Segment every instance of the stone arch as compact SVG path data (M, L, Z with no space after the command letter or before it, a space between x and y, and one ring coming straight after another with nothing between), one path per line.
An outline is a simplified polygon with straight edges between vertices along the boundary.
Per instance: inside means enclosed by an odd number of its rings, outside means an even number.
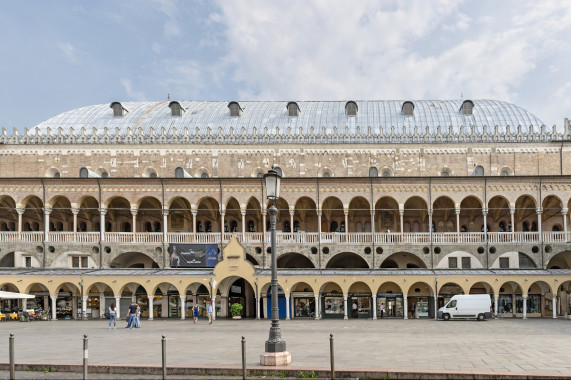
M438 297L444 297L445 300L444 305L448 300L445 298L450 298L455 295L464 294L469 293L469 288L465 290L464 286L452 281L448 281L438 287Z
M79 199L77 204L79 209L77 217L77 232L100 232L100 210L99 201L95 197L88 195L85 196L83 196Z
M132 232L133 230L132 222L131 203L126 198L119 196L115 196L108 199L106 202L105 229L106 232Z
M482 269L483 267L477 256L474 255L465 251L454 251L442 257L441 256L435 268L442 269ZM450 258L456 258L456 267L449 267ZM470 258L469 264L470 264L468 268L463 268L463 259L466 260L466 258Z
M495 293L494 287L485 281L476 281L478 280L474 281L470 285L470 280L469 282L470 288L468 294L485 294L494 295Z
M0 290L5 291L19 293L20 291L17 285L12 282L2 282L4 283L0 283Z
M401 251L402 252L396 252L385 258L381 263L380 268L387 269L406 269L427 268L426 264L418 257L413 253Z
M0 197L0 222L1 226L0 231L15 232L17 231L18 215L16 209L16 201L10 196L4 195Z
M245 218L246 222L246 226L245 230L250 233L257 232L261 232L264 230L262 224L262 212L261 205L257 197L252 196L248 201L246 207L246 213Z
M525 194L519 197L518 198L515 203L515 212L514 216L516 227L514 231L533 232L537 232L537 212L536 214L537 204L536 200L533 196ZM535 225L535 228L532 227Z
M294 228L296 221L299 221L299 231L312 232L318 232L319 230L317 212L317 207L315 201L307 196L303 196L296 200L295 204L294 219Z
M441 196L434 200L432 207L433 209L433 215L432 220L435 227L433 232L456 232L456 209L454 201L450 197L446 196Z
M213 198L209 196L201 198L197 205L196 228L196 232L220 232L220 206L218 202Z
M463 199L460 204L460 230L463 232L481 232L481 225L483 225L482 204L484 203L476 196L468 196Z
M289 252L280 255L277 260L277 268L315 268L315 264L309 258L302 254L297 252Z
M535 261L528 255L522 252L514 251L510 251L502 254L497 257L494 261L491 266L492 269L501 268L501 264L503 259L508 259L508 268L537 268Z
M428 231L428 206L425 200L418 196L413 196L408 198L404 204L403 225L403 232L419 232Z
M44 212L44 205L42 200L38 197L34 195L29 195L23 199L22 203L24 210L22 217L22 227L23 231L34 231L38 232L43 230L44 226L45 217Z
M368 200L361 196L357 196L352 198L349 204L349 211L348 218L349 224L347 227L347 231L353 233L371 232L371 206Z
M326 269L339 268L369 268L367 261L357 254L353 252L342 252L335 255L328 260L326 264Z
M10 251L3 254L0 254L0 267L8 267L12 268L16 266L15 259L15 253L14 251Z
M159 264L150 256L144 253L136 251L127 251L129 252L124 252L118 255L111 261L110 266L112 268L159 268Z
M567 250L566 251L560 252L553 256L548 262L546 268L549 269L571 269L571 251Z
M564 217L562 213L563 204L562 200L558 197L554 195L548 195L543 199L542 206L542 230L546 232L555 230L559 231L563 230L564 221Z
M347 296L347 289L343 289L340 285L333 281L329 281L322 284L319 291L319 313L322 318L344 318L345 314L345 301L344 296Z
M407 298L406 306L407 313L410 318L427 318L434 317L434 292L433 287L426 282L422 281L419 281L412 284L405 290Z
M500 195L496 195L488 201L488 213L487 222L490 226L489 232L508 232L508 224L511 224L510 208L510 204L506 197Z
M346 232L344 208L342 201L338 198L333 196L329 196L323 201L321 206L322 214L322 221L321 232Z
M522 286L516 281L511 281L504 282L499 288L498 297L498 308L497 312L505 316L513 316L518 313L522 313L522 310L519 310L520 306L517 299L516 295L519 294L520 298L523 293Z
M167 231L172 232L185 232L190 231L194 232L192 223L193 219L190 202L186 198L182 197L174 197L168 202L169 214L167 224Z
M242 317L255 317L256 313L255 293L253 284L246 278L237 276L229 276L220 281L219 288L222 297L221 312L221 317L230 317L231 315L230 309L232 303L239 303L243 306L242 313ZM265 289L263 285L261 289ZM269 311L266 315L270 315Z
M239 203L237 199L233 197L229 197L225 206L224 231L224 232L228 232L237 233L242 231L242 223L241 208Z
M394 198L390 197L381 197L375 204L375 230L378 232L385 232L389 231L396 232L400 230L400 220L399 207L398 203Z

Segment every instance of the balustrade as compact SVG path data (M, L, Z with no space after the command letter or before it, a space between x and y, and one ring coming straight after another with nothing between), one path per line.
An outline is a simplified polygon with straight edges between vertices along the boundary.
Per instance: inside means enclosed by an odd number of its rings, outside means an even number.
M369 244L373 243L378 245L389 244L430 244L431 234L427 232L408 232L404 233L394 232L377 232L373 234L369 232L348 233L332 232L322 232L321 236L316 232L276 232L277 244L344 244ZM235 235L240 243L254 244L270 244L270 232L255 232L241 233L237 232L220 234L219 232L204 233L180 232L168 232L167 237L167 243L190 244L219 244L222 237L225 244ZM104 232L105 241L111 243L146 243L159 244L163 242L163 232ZM465 244L476 243L481 244L485 242L485 234L481 232L432 232L432 244ZM540 238L539 232L487 232L487 239L490 244L507 243L538 243ZM49 231L48 236L48 241L58 243L97 243L100 239L100 232L57 232ZM0 242L31 242L38 243L44 240L44 232L27 232L0 231ZM542 232L542 241L548 243L564 243L570 241L571 233L558 231Z

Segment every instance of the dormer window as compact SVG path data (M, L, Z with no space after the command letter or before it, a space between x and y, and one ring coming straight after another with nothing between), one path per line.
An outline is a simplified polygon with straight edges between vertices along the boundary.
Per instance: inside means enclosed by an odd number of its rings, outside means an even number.
M353 101L348 101L345 106L346 116L356 116L358 111L358 107L356 103Z
M181 167L176 167L174 173L175 178L191 178L192 176Z
M242 115L243 111L238 102L234 102L234 101L228 104L229 111L230 115L230 117L239 117Z
M171 116L179 116L177 117L183 116L186 111L187 110L183 107L182 107L180 103L176 101L172 101L169 103L169 107L171 110Z
M123 107L121 103L117 102L113 102L109 107L113 109L113 113L115 117L121 117L126 115L129 111Z
M89 169L85 167L81 167L79 171L79 177L82 178L99 178L100 176L96 173Z
M288 116L293 117L298 117L301 112L301 111L297 103L295 102L290 102L287 104Z
M474 104L471 100L467 100L462 103L460 111L461 111L462 115L473 115L473 112Z
M407 101L403 103L402 108L402 115L405 116L413 116L414 114L414 105L411 101Z

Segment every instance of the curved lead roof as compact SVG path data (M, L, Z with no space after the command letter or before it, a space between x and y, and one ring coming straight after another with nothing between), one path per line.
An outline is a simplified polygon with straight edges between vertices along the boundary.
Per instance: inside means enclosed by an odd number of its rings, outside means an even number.
M544 123L531 113L513 104L501 101L481 99L472 101L474 106L472 115L462 115L461 106L464 100L426 100L414 101L414 116L403 116L402 109L403 100L381 101L354 101L358 106L357 116L347 116L345 112L346 101L303 101L297 102L301 112L298 116L289 117L285 101L249 101L239 102L243 112L241 116L231 118L228 108L228 102L216 101L179 101L186 111L183 116L171 116L170 101L158 102L125 102L120 104L129 112L124 116L114 116L109 104L92 105L68 111L44 121L32 129L31 133L48 134L48 128L55 134L61 128L64 134L69 134L72 127L75 134L79 134L83 127L90 134L95 128L98 134L103 134L106 128L110 133L123 135L141 130L148 135L152 127L157 134L164 128L167 135L184 134L186 128L189 134L231 134L262 135L266 133L274 136L278 130L280 135L291 133L308 135L313 134L354 134L358 126L361 133L367 134L370 126L371 133L389 135L393 126L396 133L400 133L404 129L407 134L412 134L417 126L423 134L427 130L434 135L440 126L442 134L449 134L449 127L455 135L464 127L464 133L482 133L484 125L492 132L497 125L499 133L505 133L507 125L513 134L519 125L523 133L529 132L530 125L536 133Z

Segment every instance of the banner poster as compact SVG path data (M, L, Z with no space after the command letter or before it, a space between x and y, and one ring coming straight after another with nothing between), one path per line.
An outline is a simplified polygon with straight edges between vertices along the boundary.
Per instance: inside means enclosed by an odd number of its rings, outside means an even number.
M187 268L210 267L214 267L218 261L218 246L215 244L169 244L170 260L170 266L173 268Z

